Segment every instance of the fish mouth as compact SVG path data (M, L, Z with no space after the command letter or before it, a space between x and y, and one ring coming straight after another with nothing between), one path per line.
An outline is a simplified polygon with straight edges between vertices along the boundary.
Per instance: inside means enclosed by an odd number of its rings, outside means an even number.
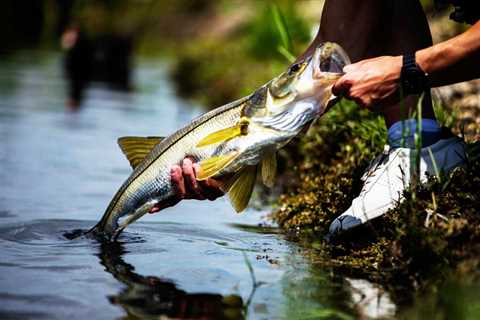
M330 42L324 42L317 47L313 56L314 72L314 78L326 77L331 78L337 78L344 74L343 69L345 66L351 63L349 58L345 51L338 44Z

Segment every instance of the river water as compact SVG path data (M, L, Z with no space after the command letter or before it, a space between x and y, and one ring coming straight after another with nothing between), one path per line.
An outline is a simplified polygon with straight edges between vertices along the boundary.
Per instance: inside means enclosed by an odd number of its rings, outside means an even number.
M64 233L77 229L88 229L100 218L114 193L132 170L116 144L117 137L129 135L161 136L171 133L204 111L194 103L179 100L166 76L167 65L156 59L141 59L135 68L135 90L130 93L115 92L99 85L89 88L81 109L73 113L65 109L66 85L62 77L60 55L49 52L22 52L0 61L0 227L0 319L136 319L166 317L179 318L228 319L349 319L360 313L370 316L391 316L396 310L387 297L366 281L345 278L311 267L295 244L290 243L263 218L270 208L263 210L249 209L242 215L236 215L225 198L213 202L187 201L154 215L148 215L126 229L118 243L107 245L88 238L66 239Z
M154 215L147 216L128 228L118 244L103 245L91 239L68 240L62 235L73 230L90 228L100 218L113 194L132 170L116 144L117 137L128 135L167 135L203 112L201 106L178 99L166 77L166 65L156 60L141 60L134 70L136 90L130 93L115 92L98 85L89 88L81 109L75 112L65 110L66 85L62 77L60 55L46 52L23 52L0 62L0 182L0 319L87 319L146 318L160 315L181 318L269 319L302 317L307 309L313 312L325 310L328 300L309 299L310 285L290 291L289 286L296 286L312 276L294 244L287 243L275 228L262 225L265 212L250 209L244 214L237 216L224 198L213 202L187 201Z

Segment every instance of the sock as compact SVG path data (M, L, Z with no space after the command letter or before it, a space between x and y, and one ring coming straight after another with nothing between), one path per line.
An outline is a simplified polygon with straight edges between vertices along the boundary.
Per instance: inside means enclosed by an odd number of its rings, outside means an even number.
M416 133L417 124L417 120L413 119L410 119L396 122L388 129L388 142L391 147L396 147L415 148L414 134ZM441 129L436 120L432 119L422 119L421 122L422 148L426 147L435 143L441 138Z

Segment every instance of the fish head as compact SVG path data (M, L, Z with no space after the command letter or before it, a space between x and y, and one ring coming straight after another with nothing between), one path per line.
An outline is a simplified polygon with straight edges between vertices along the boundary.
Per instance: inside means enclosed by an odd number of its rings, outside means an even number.
M338 44L331 42L326 42L319 45L315 50L311 56L307 57L303 63L307 62L306 66L302 72L291 86L292 96L295 96L295 101L312 98L316 99L318 102L323 103L325 96L331 97L331 88L336 81L344 74L343 69L346 65L350 64L350 59L343 49ZM289 68L295 68L295 64Z
M295 132L327 110L328 101L332 98L331 86L343 75L343 68L351 62L344 50L337 44L330 42L325 42L317 47L312 55L292 65L283 73L255 92L243 111L243 115L264 126L280 130Z
M314 53L306 58L291 65L288 70L278 76L254 93L255 99L250 99L251 103L246 107L244 114L250 117L255 116L272 116L283 112L291 106L293 102L297 102L305 99L310 100L314 99L320 104L324 102L326 96L331 97L331 87L343 74L343 68L350 63L350 59L343 49L337 43L326 42L321 44L315 49Z

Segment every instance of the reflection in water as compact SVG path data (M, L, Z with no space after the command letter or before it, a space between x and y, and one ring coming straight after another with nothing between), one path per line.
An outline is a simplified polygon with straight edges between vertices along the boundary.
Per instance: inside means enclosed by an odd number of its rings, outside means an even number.
M73 109L78 108L83 98L84 92L90 82L95 81L101 82L107 84L110 88L123 91L129 91L131 87L131 61L133 42L132 38L125 36L114 34L110 34L92 39L88 38L82 30L77 27L70 27L62 34L62 45L65 50L64 69L69 88L67 106Z
M176 287L172 281L152 276L143 276L136 273L134 267L123 260L121 256L127 252L120 243L103 243L100 248L99 256L101 264L105 266L107 272L111 273L115 278L128 286L116 295L108 297L111 303L122 306L127 314L125 318L144 319L161 316L182 319L243 319L245 310L242 298L236 295L223 296L218 294L200 293L189 293Z
M84 95L85 90L91 82L101 82L116 90L127 91L131 90L131 64L135 34L134 30L120 30L103 21L108 21L112 23L119 20L118 11L123 5L119 2L112 2L108 3L98 2L95 6L91 6L85 2L73 0L57 0L58 12L58 24L57 28L61 33L61 45L65 52L64 61L64 71L69 88L67 106L74 110L78 108ZM94 19L101 23L95 28L91 28Z

